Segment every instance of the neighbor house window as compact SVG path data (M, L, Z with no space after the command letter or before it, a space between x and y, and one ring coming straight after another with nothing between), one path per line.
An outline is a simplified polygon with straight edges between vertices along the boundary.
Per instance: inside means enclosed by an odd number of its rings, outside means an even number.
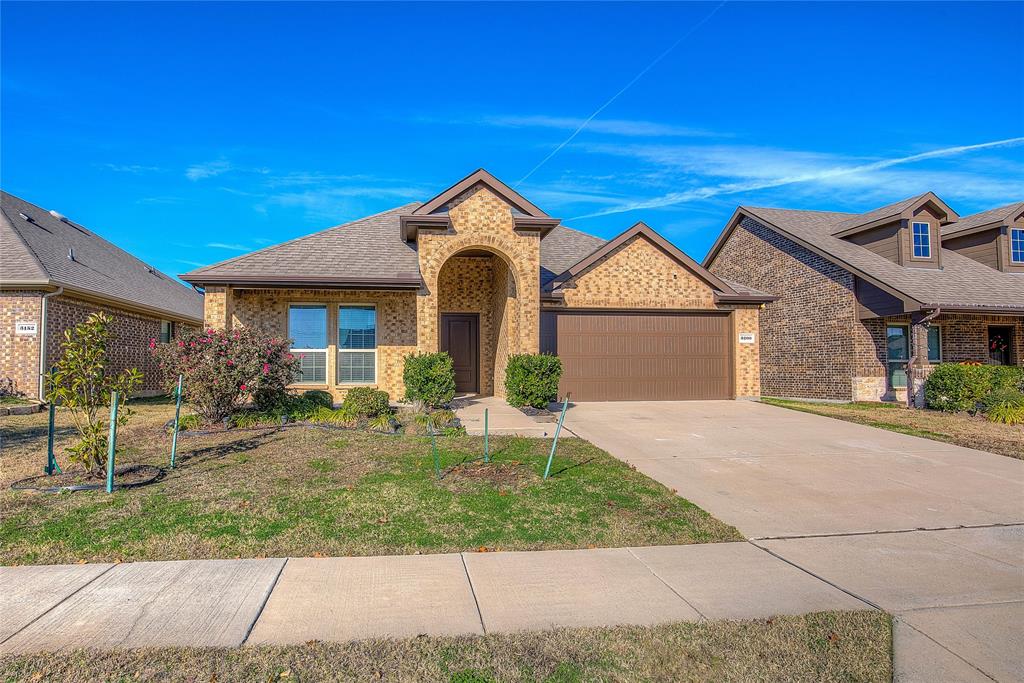
M175 332L175 323L170 321L161 321L160 326L160 343L168 343L174 338Z
M299 359L295 367L294 379L296 383L326 384L327 331L327 307L322 305L295 304L289 306L288 325L288 335L291 340L291 352Z
M337 383L342 384L371 384L376 382L376 365L377 331L376 308L371 305L344 305L339 307L338 324L338 342Z
M1010 232L1010 243L1011 261L1014 263L1024 263L1024 229L1020 228L1013 228Z
M930 223L913 222L912 226L913 254L914 258L930 258L931 253L930 244Z
M899 325L887 326L887 379L889 388L906 388L907 382L906 365L909 359L909 330L907 326Z
M930 325L927 330L928 363L941 363L942 354L941 351L941 328L936 325Z

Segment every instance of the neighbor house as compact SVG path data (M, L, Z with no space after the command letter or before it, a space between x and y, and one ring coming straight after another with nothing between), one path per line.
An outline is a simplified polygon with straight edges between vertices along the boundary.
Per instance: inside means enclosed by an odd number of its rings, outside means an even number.
M761 315L761 384L764 395L842 400L905 400L910 368L916 401L920 402L924 378L940 362L969 362L1023 365L1024 357L1024 201L963 218L930 192L861 214L745 207L738 208L706 257L703 265L715 274L777 296Z
M760 308L770 297L710 273L648 227L639 223L609 242L566 227L487 172L480 169L424 203L413 203L187 273L180 277L205 290L205 321L210 327L250 326L289 340L301 363L294 387L323 389L340 398L351 386L374 386L402 398L404 357L411 353L445 351L453 357L458 392L503 396L506 365L510 354L557 352L565 367L561 389L575 400L651 399L727 399L759 395L758 320Z
M114 371L136 366L144 375L140 394L156 394L161 388L161 376L148 348L150 340L170 340L182 326L201 326L204 305L200 294L56 212L46 210L6 193L0 193L0 324L0 378L11 378L19 391L32 399L42 396L42 372L60 357L64 332L97 311L105 311L113 317L114 340L108 351Z

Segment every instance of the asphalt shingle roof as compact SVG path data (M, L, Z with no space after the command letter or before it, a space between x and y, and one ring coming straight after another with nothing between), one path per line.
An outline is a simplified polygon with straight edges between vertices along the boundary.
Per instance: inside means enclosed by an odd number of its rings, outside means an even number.
M170 314L173 318L203 321L203 298L199 293L145 263L80 225L69 220L61 220L40 207L5 192L0 192L0 282L32 285L58 285L109 300L114 304L122 302Z
M942 269L932 269L901 266L861 246L834 236L841 226L851 224L851 219L864 214L749 207L741 207L742 211L756 219L776 227L878 281L929 307L935 306L958 308L1024 309L1024 274L1007 273L996 270L948 249L942 249Z
M942 231L942 236L949 236L963 232L979 226L994 223L1002 223L1011 221L1014 217L1024 211L1024 202L1017 202L1011 204L963 217L957 221L943 226Z

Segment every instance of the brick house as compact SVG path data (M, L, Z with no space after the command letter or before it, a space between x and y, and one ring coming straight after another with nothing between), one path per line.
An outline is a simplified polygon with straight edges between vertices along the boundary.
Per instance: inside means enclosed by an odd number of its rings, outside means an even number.
M302 363L293 388L323 388L339 398L352 386L375 386L401 399L404 356L416 352L447 351L453 358L459 392L503 396L506 362L510 354L552 352L561 356L565 369L561 389L576 400L730 398L759 395L758 311L770 297L712 274L642 223L609 242L568 228L484 170L478 170L425 203L413 203L187 273L181 278L205 290L205 322L212 327L254 326L272 335L289 338Z
M170 339L181 327L202 325L203 304L201 295L56 212L51 212L4 192L0 196L0 376L12 379L17 389L31 399L41 397L41 372L59 358L64 331L85 320L92 313L102 309L113 317L114 340L109 350L114 370L137 367L143 374L142 396L160 392L160 376L148 348L150 339Z
M972 361L1022 366L1024 357L1024 201L966 217L960 217L936 195L930 192L861 214L739 207L709 252L703 264L714 274L778 296L761 314L761 382L764 395L850 401L905 400L908 383L915 388L915 400L920 404L924 379L936 363Z

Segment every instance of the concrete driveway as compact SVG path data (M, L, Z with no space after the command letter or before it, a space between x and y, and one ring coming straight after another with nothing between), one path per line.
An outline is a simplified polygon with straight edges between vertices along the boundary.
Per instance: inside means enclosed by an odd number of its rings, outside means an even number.
M794 566L896 616L895 661L897 681L1024 681L1024 461L753 402L582 403L571 408L565 423L576 434L591 441L739 529L752 543Z

